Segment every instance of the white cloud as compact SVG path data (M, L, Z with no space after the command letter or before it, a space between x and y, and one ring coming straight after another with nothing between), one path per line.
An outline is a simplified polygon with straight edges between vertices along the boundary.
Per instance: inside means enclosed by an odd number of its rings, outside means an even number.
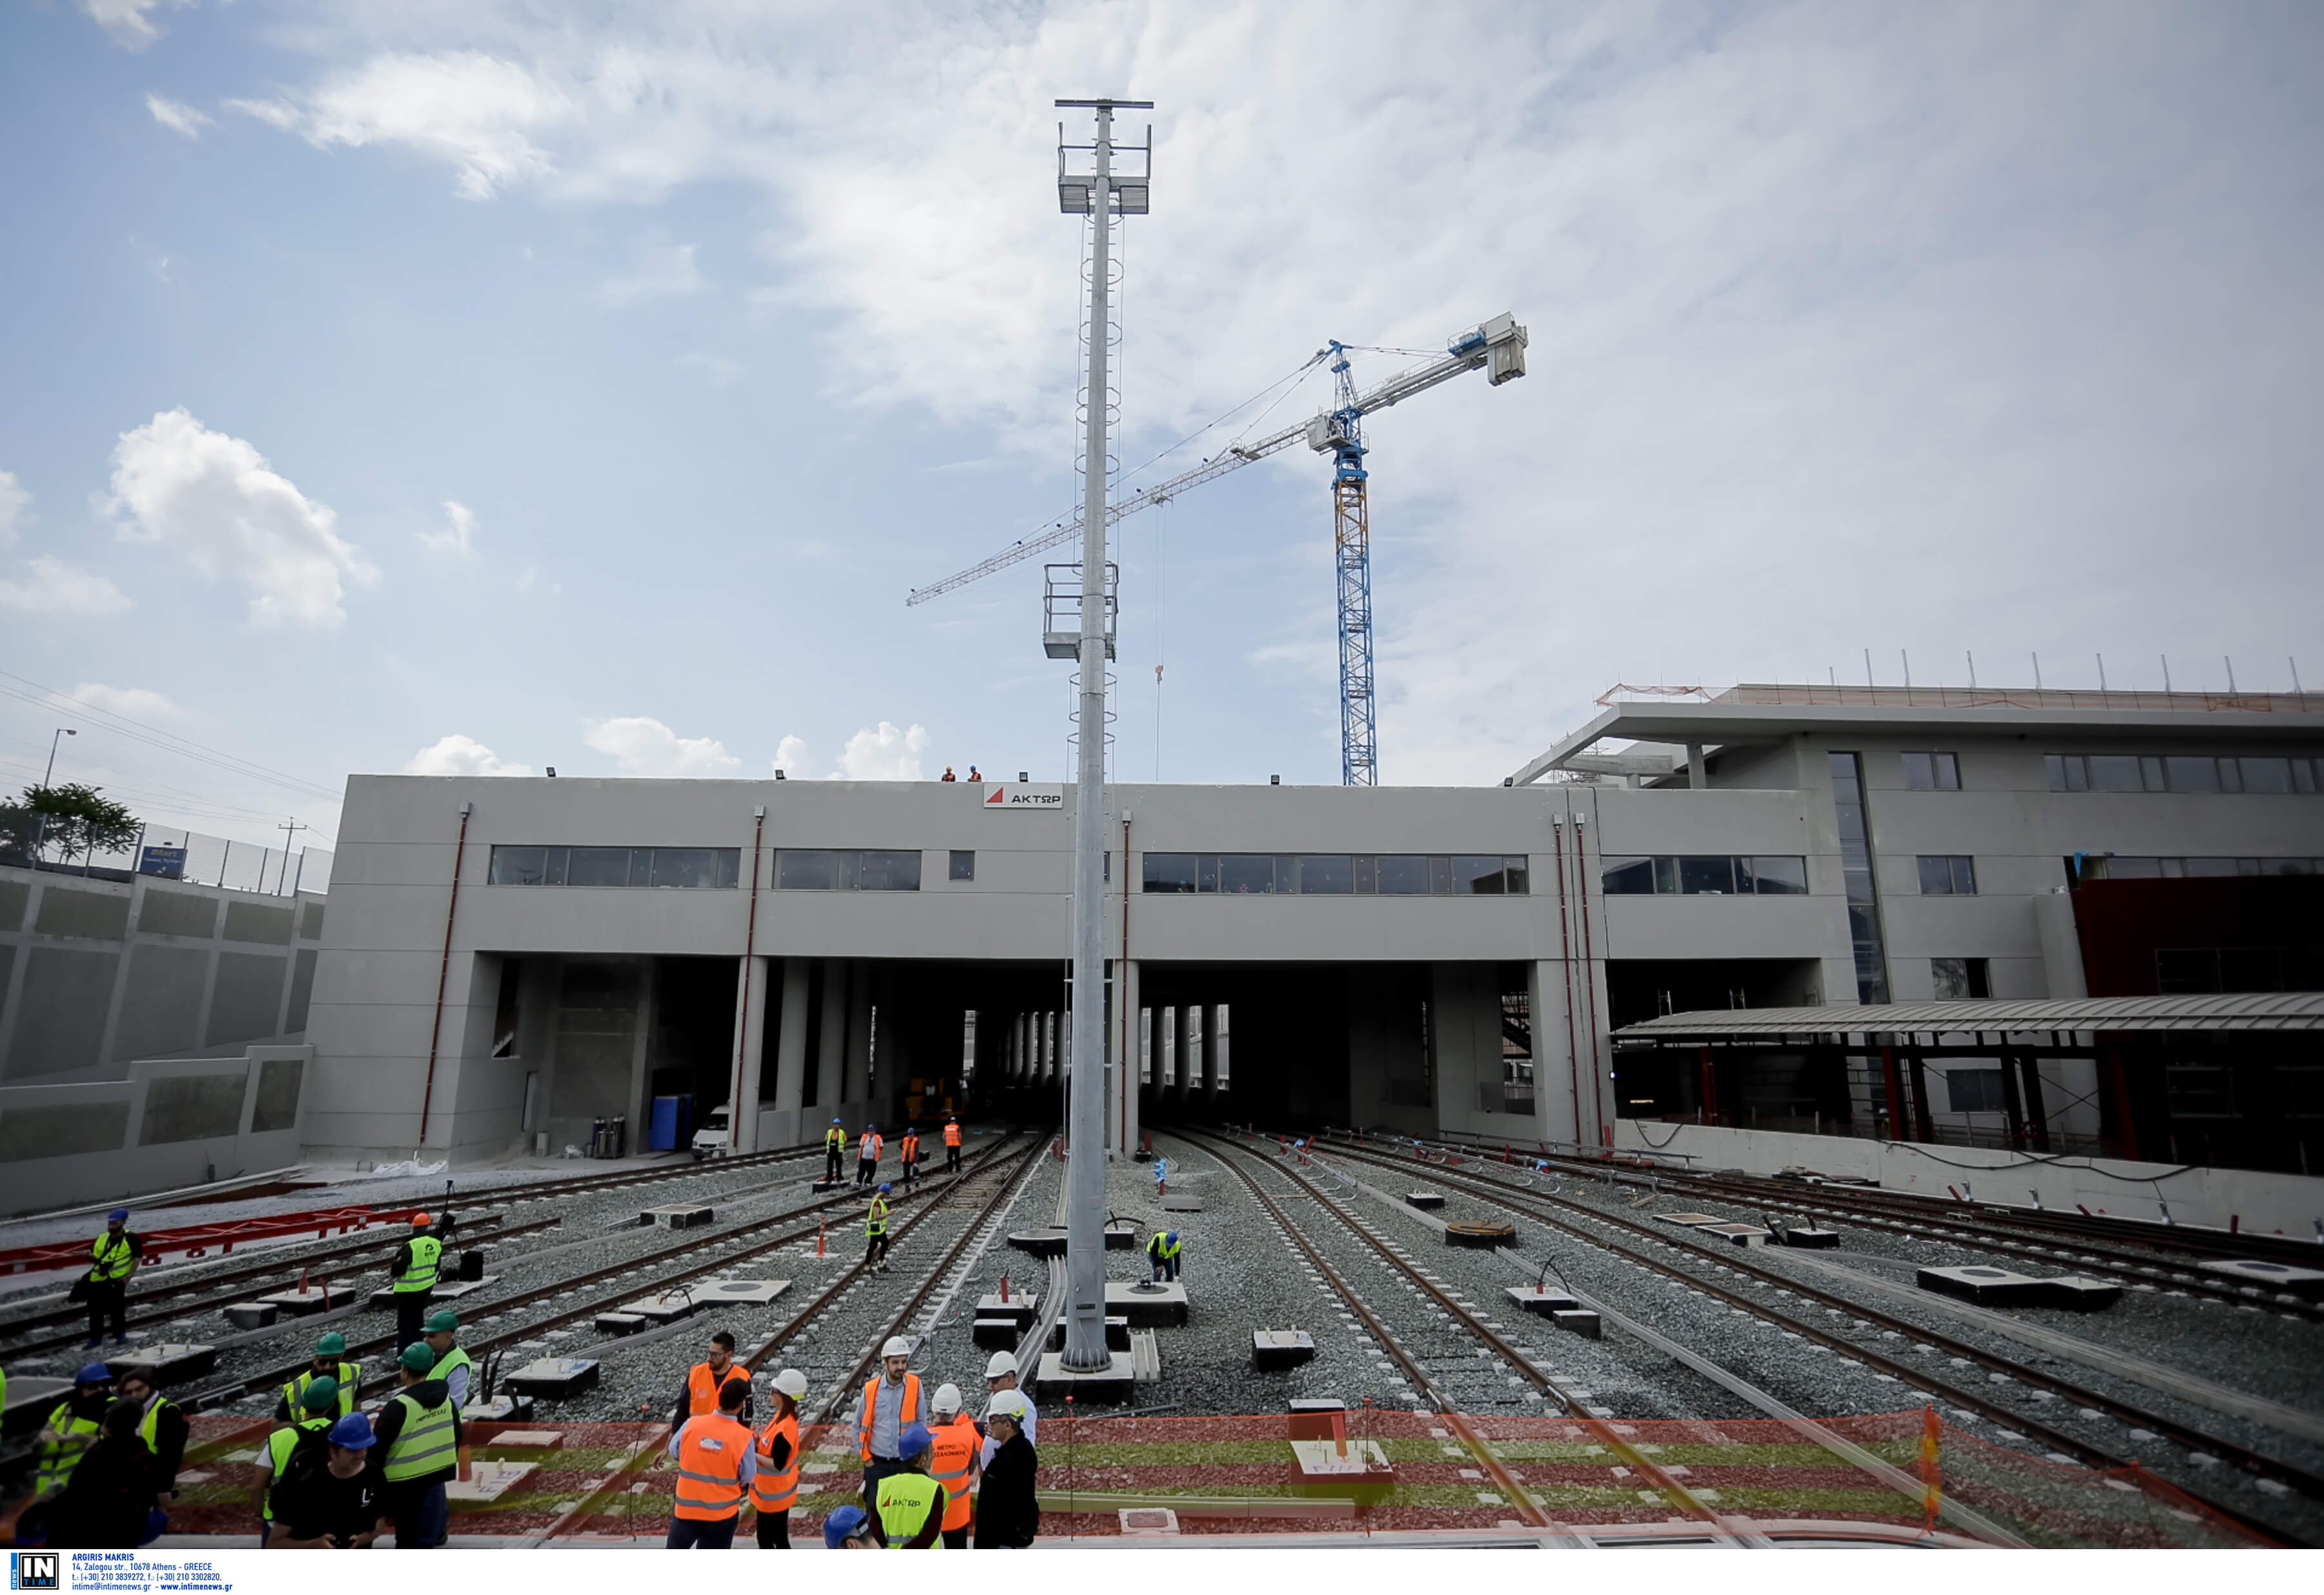
M79 568L51 556L39 556L27 562L28 578L23 582L0 581L0 609L11 609L51 618L104 616L132 609L133 602L106 576Z
M32 493L23 487L14 473L0 471L0 549L11 546L15 540L23 512L32 501Z
M861 729L847 741L832 779L856 780L916 780L923 779L920 756L930 742L929 733L918 723L904 731L883 720L876 727Z
M809 758L809 750L804 740L795 735L787 735L780 739L772 764L774 770L788 777L798 777Z
M97 708L135 720L171 720L183 718L183 711L164 694L148 688L119 688L98 683L82 683L75 687L69 696Z
M470 560L476 557L474 541L476 521L474 512L456 501L445 501L443 505L447 518L446 529L436 531L417 533L420 542L431 553L447 555Z
M420 776L448 777L530 777L534 772L530 766L503 761L492 749L464 734L453 733L416 752L404 765L403 773Z
M678 357L677 364L681 367L701 371L714 387L723 388L730 385L746 373L746 368L739 362L730 357L696 351L691 351Z
M614 758L622 775L652 778L687 778L727 776L740 770L742 762L715 739L678 737L668 725L653 718L632 716L586 723L583 740L589 748Z
M131 50L139 50L161 37L161 32L145 14L166 5L176 9L191 4L193 0L79 0L81 9L103 28L115 42Z
M336 514L274 471L253 444L208 429L180 407L122 435L114 453L108 511L119 519L120 538L172 547L211 579L224 575L252 589L251 618L262 626L332 627L343 623L345 585L369 583L377 573L336 530Z
M198 139L203 128L214 125L213 118L191 106L149 92L145 98L145 105L155 122L164 128L189 140Z
M701 290L708 285L696 265L695 244L654 246L645 251L635 272L601 283L592 297L603 308L620 309L649 300L686 296Z

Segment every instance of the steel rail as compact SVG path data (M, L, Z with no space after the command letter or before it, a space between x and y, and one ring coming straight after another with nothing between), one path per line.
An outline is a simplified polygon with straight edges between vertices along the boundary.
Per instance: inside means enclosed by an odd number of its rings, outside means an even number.
M1544 1393L1563 1405L1569 1416L1685 1512L1729 1542L1765 1545L1767 1542L1756 1530L1731 1524L1572 1397L1529 1358L1422 1274L1351 1213L1294 1169L1273 1165L1386 1263ZM1379 1320L1359 1293L1328 1262L1246 1169L1231 1158L1221 1157L1307 1258L1433 1404L1464 1445L1504 1489L1510 1503L1545 1529L1571 1534L1539 1507L1489 1447L1466 1423L1443 1390ZM1228 1139L1180 1129L1176 1133L1198 1145L1225 1146L1242 1157L1250 1152Z
M636 1185L686 1179L714 1177L735 1169L822 1157L824 1149L818 1145L692 1161L672 1166L612 1171L534 1183L513 1183L483 1185L465 1194L468 1198L509 1203L579 1193L618 1190ZM405 1211L410 1203L383 1204L379 1211Z
M1721 1253L1682 1232L1668 1233L1561 1198L1515 1193L1495 1181L1458 1175L1430 1164L1433 1177L1675 1281L1760 1319L1896 1378L1909 1388L1931 1388L1957 1407L2035 1438L2096 1468L2116 1471L2144 1465L2052 1425L2030 1415L1788 1314L1578 1226L1542 1205L1552 1202L1604 1225L1694 1256L1956 1358L2162 1436L2190 1452L2209 1454L2313 1498L2324 1501L2324 1478L2025 1364L1751 1262L1736 1248ZM2285 1538L2283 1531L2185 1486L2174 1484L2214 1511L2269 1539ZM1392 1169L1406 1166L1370 1150L1335 1146L1333 1154Z

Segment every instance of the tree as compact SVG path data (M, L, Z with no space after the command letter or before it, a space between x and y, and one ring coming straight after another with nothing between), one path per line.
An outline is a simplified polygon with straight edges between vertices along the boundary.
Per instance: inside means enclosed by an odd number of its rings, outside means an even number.
M51 787L27 786L20 807L34 816L42 846L56 845L68 863L77 856L125 851L135 844L143 825L124 805L102 798L100 788L75 783Z

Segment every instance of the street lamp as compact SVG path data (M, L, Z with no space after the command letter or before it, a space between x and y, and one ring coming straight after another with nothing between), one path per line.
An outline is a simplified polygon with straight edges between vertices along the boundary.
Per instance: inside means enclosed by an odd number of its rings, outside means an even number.
M70 728L58 728L52 738L51 751L42 784L44 790L51 784L59 742L63 735L77 735L77 730Z

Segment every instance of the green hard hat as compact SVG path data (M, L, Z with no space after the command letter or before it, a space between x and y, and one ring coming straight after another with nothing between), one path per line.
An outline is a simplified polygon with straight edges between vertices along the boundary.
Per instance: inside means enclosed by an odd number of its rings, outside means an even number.
M342 1356L347 1351L347 1345L344 1335L337 1331L324 1334L318 1341L314 1349L316 1356Z
M424 1332L428 1334L456 1332L459 1325L456 1314L449 1310L437 1310L425 1321Z
M311 1414L329 1411L337 1406L340 1388L337 1378L326 1376L316 1379L308 1387L301 1398L301 1406Z
M425 1375L432 1371L437 1360L436 1353L422 1341L415 1341L404 1349L398 1359L401 1367L415 1373Z

